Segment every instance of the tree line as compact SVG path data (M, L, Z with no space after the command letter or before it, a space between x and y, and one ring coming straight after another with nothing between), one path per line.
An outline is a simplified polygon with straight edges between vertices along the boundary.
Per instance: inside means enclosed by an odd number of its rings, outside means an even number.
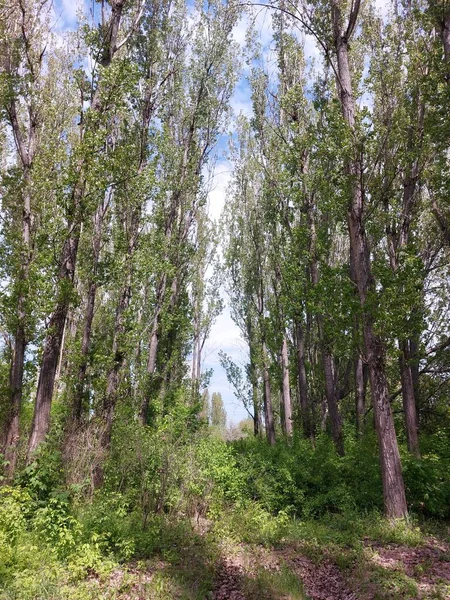
M339 456L345 454L344 431L353 426L359 437L372 422L377 434L386 514L395 518L408 514L397 435L405 436L409 453L420 458L420 430L437 431L448 408L448 273L449 245L448 179L449 123L449 2L398 2L391 5L387 14L380 15L372 2L281 2L266 5L272 12L274 32L273 66L256 48L250 68L252 117L241 116L232 153L234 171L225 218L227 282L233 317L247 343L249 359L244 371L227 356L221 358L231 383L253 415L255 435L264 429L269 444L275 444L278 432L289 437L295 432L313 440L320 429L329 429ZM305 36L315 41L321 55L315 69L305 51Z
M75 31L57 34L51 0L1 0L0 5L1 206L0 327L1 446L6 480L12 480L19 466L32 463L51 438L70 460L89 430L93 437L92 486L99 489L118 420L135 423L136 428L156 427L177 406L193 429L199 425L208 373L201 373L204 348L214 320L224 307L219 288L225 283L233 318L248 346L248 362L242 370L226 353L220 358L232 385L253 419L255 435L266 435L269 444L298 435L314 442L321 430L330 430L338 455L345 455L345 440L352 428L360 438L373 423L377 435L386 514L394 518L408 514L398 435L414 457L420 457L421 432L438 432L448 418L449 157L450 4L446 1L396 1L382 17L372 1L288 1L250 6L217 0L191 5L180 0L100 0L79 22ZM231 99L242 59L232 34L245 9L270 11L274 30L268 62L249 31L246 57L252 117L239 116L230 151L233 172L220 232L208 214L208 196L217 143L228 126ZM320 54L313 65L306 51L313 40ZM223 424L223 408L217 405L216 423Z
M185 2L117 0L97 2L91 15L82 16L75 31L57 34L52 1L6 0L1 3L1 181L2 215L1 314L2 446L7 480L13 477L19 455L30 463L51 430L51 414L61 409L65 442L95 421L98 425L98 442L104 455L109 449L117 403L124 398L141 424L149 424L156 414L163 413L182 388L190 406L198 405L203 347L221 302L212 276L205 277L206 269L214 265L217 242L214 225L208 215L207 198L214 148L226 122L237 66L231 34L238 15L236 8L215 2L188 7ZM95 487L102 484L103 468L100 460L93 473ZM193 347L191 369L186 358Z

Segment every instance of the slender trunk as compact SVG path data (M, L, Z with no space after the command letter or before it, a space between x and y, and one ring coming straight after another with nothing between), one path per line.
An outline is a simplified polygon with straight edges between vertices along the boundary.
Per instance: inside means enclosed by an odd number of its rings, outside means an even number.
M256 437L260 435L261 431L261 419L259 407L258 390L258 383L256 378L255 381L252 381L252 390L253 412L254 436Z
M9 412L6 422L3 451L6 464L5 473L7 482L13 478L17 462L17 450L20 434L20 412L22 403L25 354L27 345L26 330L27 311L26 307L29 272L33 256L31 237L33 219L31 201L31 173L36 151L37 117L34 113L32 105L28 106L30 118L27 140L24 140L17 113L16 99L12 98L8 112L15 142L22 163L23 173L23 198L21 232L22 240L20 267L18 277L17 320L10 376L10 397Z
M344 445L342 429L342 422L338 406L338 402L336 386L335 365L333 357L325 347L323 350L323 359L325 379L325 386L326 396L331 425L332 436L337 452L340 456L344 456Z
M365 423L365 406L367 383L368 376L367 367L363 360L362 356L359 354L355 361L355 406L356 428L357 435L361 437Z
M249 343L249 357L250 359L249 376L252 389L253 419L254 425L254 435L259 436L262 430L261 423L260 407L259 403L258 384L257 362L256 359L255 344L253 336L253 327L251 317L248 315L247 322L247 331Z
M371 270L370 255L363 217L364 200L362 186L362 169L359 152L355 151L354 157L347 160L346 172L351 180L351 199L348 214L348 225L350 241L350 261L355 278L363 314L363 328L366 356L368 367L375 422L378 437L385 509L386 515L391 518L403 517L407 515L407 506L398 445L390 403L387 379L385 369L385 350L381 338L375 333L372 314L366 307L367 294L374 291L374 282ZM359 3L354 5L349 26L344 33L342 26L342 18L339 0L332 0L332 14L335 46L337 55L338 85L342 113L345 121L352 131L355 126L355 109L352 88L348 49L349 38L355 25L358 13Z
M4 442L4 459L6 464L5 471L6 480L9 481L13 478L17 462L17 448L19 440L20 410L21 409L23 384L24 362L26 344L24 328L20 324L17 328L14 344L14 353L10 377L11 399L10 411L6 427L6 436Z
M418 339L417 335L409 339L409 362L413 381L414 395L416 402L416 408L420 403L420 394L419 377L420 369L419 356L418 345L419 347Z
M297 368L300 409L302 420L303 433L306 438L312 437L312 431L310 414L307 375L306 371L305 348L305 343L303 325L298 321L295 328L296 332Z
M325 392L328 410L330 418L332 438L337 452L340 456L344 456L344 445L342 429L342 420L339 412L337 391L336 387L334 358L330 349L328 340L325 338L324 323L324 318L322 314L318 313L316 319L321 349L325 386ZM308 221L310 232L310 250L311 260L310 269L312 286L315 287L319 284L319 273L317 260L316 247L317 242L314 215L314 209L312 201L310 199L307 209Z
M446 67L446 71L445 78L446 84L450 86L450 7L442 7L441 17L438 24L441 39L444 52L444 59ZM431 211L442 233L445 243L450 247L450 225L448 217L442 210L442 209L437 202L436 198L432 198L431 207Z
M148 416L150 397L153 392L153 385L155 376L157 361L157 355L159 343L159 330L160 318L165 296L167 284L167 275L165 272L161 277L157 290L155 302L155 306L149 338L147 366L146 367L146 383L143 392L143 397L140 409L140 421L145 426L148 422Z
M444 51L444 59L447 65L447 80L450 84L450 8L448 7L444 14L440 23L440 33Z
M85 313L85 317L81 349L81 358L78 370L73 401L73 418L75 427L81 423L85 409L84 403L85 389L85 382L87 369L93 319L94 315L95 301L97 289L97 284L95 280L91 280L89 284Z
M275 445L275 428L271 394L270 377L267 361L267 349L264 341L262 345L263 363L264 398L264 405L265 421L266 435L270 445Z
M103 429L100 439L100 446L103 457L110 448L114 415L119 385L119 378L125 359L125 352L123 347L124 335L126 330L125 313L129 305L131 294L131 290L132 270L130 265L125 286L122 289L116 311L112 352L113 358L113 364L108 374L106 394L103 403L102 409ZM103 484L104 476L103 461L102 458L93 471L93 485L96 490ZM132 257L133 256L129 256L129 265Z
M409 345L406 339L398 340L400 353L399 366L402 388L402 397L405 427L406 432L408 449L416 458L420 456L418 432L418 422L414 383L409 358ZM415 198L418 175L418 168L417 159L411 168L409 177L405 180L403 188L402 214L398 233L390 235L390 261L392 272L397 273L400 266L400 261L399 257L401 250L407 246L409 238L410 225ZM419 123L423 124L423 107L420 111Z
M407 340L400 343L400 353L399 362L401 378L403 404L408 450L419 459L420 456L416 403L415 398L413 377L411 367L409 363L409 353Z
M60 353L66 318L70 303L70 299L67 289L72 287L74 278L82 219L82 202L86 185L85 169L86 165L85 160L80 159L77 168L77 181L73 189L70 208L72 215L69 228L69 234L64 243L60 261L59 278L60 287L58 300L56 308L51 317L45 342L39 377L32 424L28 447L27 461L30 461L39 444L45 439L50 427L50 413L57 367ZM109 67L117 50L118 34L125 0L114 0L111 4L112 9L105 42L104 51L100 59L101 64L105 69ZM90 104L92 110L98 112L102 111L102 100L98 83Z
M285 432L288 437L292 435L293 430L292 417L292 410L290 388L289 364L287 338L284 334L283 339L281 356L282 368L282 392L284 411L284 424Z
M97 281L98 266L100 258L101 243L104 217L111 198L111 194L106 202L104 201L98 206L93 218L92 261L92 276L88 283L88 291L85 310L85 316L81 348L81 353L77 376L73 401L73 417L75 426L79 425L82 419L84 410L85 383L91 339L92 327L94 315L96 294L98 286Z

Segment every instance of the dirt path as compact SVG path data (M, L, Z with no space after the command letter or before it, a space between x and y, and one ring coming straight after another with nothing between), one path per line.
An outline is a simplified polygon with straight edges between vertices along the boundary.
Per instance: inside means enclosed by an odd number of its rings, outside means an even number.
M212 597L213 600L247 600L242 589L244 572L241 564L234 560L232 556L228 558L224 559L218 567L214 585L215 585Z
M348 567L341 570L327 554L325 548L323 555L311 558L299 547L288 546L276 550L240 545L223 554L214 583L213 600L287 600L301 598L312 600L372 600L376 598L386 600L450 600L450 547L430 537L426 543L416 547L392 544L385 545L368 541L359 559L349 563ZM291 582L296 578L303 592L297 595L283 589L281 577L276 578L283 570L291 573ZM260 586L254 585L260 579Z
M356 594L349 589L343 576L338 567L328 560L316 564L310 559L305 556L296 553L290 550L283 553L284 558L289 566L301 579L303 583L305 591L311 600L357 600Z
M91 588L104 592L104 599L128 600L376 600L450 600L450 545L429 536L423 543L414 547L398 544L384 544L367 539L357 549L348 547L295 542L273 549L251 544L219 543L211 553L211 547L200 540L187 548L186 553L174 560L149 559L145 564L137 563L117 569L106 581L94 576L87 581Z

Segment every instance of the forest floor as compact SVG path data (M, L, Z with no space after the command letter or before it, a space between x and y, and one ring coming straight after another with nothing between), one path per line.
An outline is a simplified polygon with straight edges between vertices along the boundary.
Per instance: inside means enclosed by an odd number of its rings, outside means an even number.
M352 523L327 524L308 523L298 525L285 537L273 545L252 544L223 539L208 532L195 532L180 545L166 551L163 557L124 565L102 581L93 576L86 583L91 593L96 586L99 598L122 600L358 600L388 600L393 599L450 600L450 540L448 526L435 525L433 531L408 526L404 529L372 528L371 535L360 536L360 531L352 531Z

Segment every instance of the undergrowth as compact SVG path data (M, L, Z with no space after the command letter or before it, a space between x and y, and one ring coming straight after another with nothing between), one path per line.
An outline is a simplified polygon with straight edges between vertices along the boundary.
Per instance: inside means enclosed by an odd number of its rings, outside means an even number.
M177 436L169 435L170 425L155 432L134 433L133 445L140 447L139 460L131 464L123 444L130 441L125 424L115 440L103 487L90 497L82 477L68 485L62 458L49 446L42 449L37 461L22 470L14 485L0 487L0 600L84 600L121 598L121 593L156 598L204 599L212 589L223 542L273 547L298 546L312 561L331 560L343 570L363 570L367 561L367 541L415 547L424 543L425 535L442 532L442 517L447 517L450 497L447 467L431 447L423 459L405 459L405 476L412 517L407 521L388 522L380 512L381 487L374 440L370 433L362 441L347 440L347 456L339 459L325 435L318 439L315 448L302 439L270 448L262 440L248 439L231 444L200 431L188 442L178 431ZM297 579L286 573L260 572L254 580L245 582L250 591L262 588L290 589L291 598L303 597ZM388 576L374 566L369 575L388 598L407 597L415 585L405 575Z

